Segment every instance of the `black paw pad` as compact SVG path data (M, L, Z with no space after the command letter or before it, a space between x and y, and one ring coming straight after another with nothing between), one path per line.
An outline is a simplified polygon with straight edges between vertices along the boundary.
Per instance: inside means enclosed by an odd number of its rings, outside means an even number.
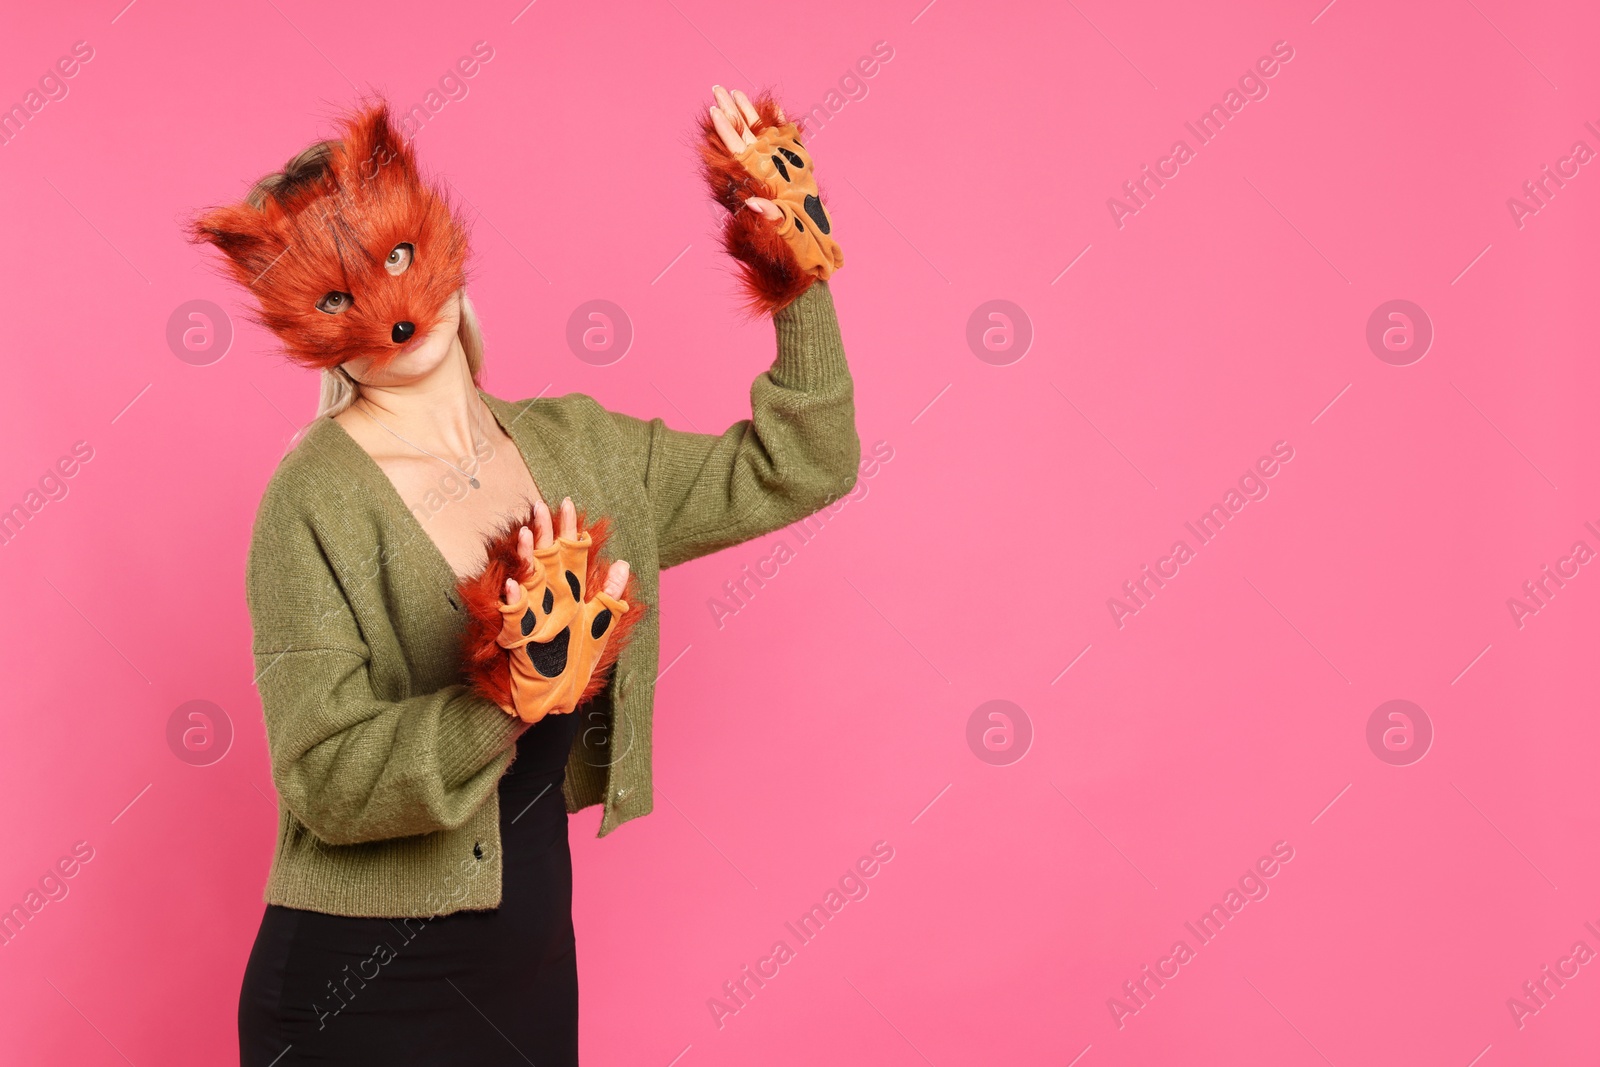
M547 586L542 603L544 612L548 614L553 611L554 603L553 593Z
M557 678L564 672L567 662L570 631L564 629L548 642L542 643L530 643L523 646L531 664L539 675L546 678Z
M612 617L611 610L604 609L593 618L591 629L591 639L597 639L603 635L609 627Z
M779 173L786 182L790 180L790 176L782 157L774 154L771 158Z
M521 619L520 624L521 632L523 636L528 636L536 628L536 618L532 609L527 609Z
M816 224L823 234L831 233L831 227L821 201L816 195L807 195L804 201L804 207L807 214Z
M574 600L578 601L582 601L582 595L581 586L579 580L575 574L569 570L564 572L566 580Z
M785 148L779 147L778 152L787 159L789 163L797 169L804 169L804 162L801 157Z

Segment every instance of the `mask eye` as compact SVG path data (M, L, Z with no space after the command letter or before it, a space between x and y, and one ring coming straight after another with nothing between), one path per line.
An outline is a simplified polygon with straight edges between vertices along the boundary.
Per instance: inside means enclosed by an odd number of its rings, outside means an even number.
M409 243L400 243L390 252L384 264L385 269L390 275L397 276L405 272L411 264L414 253L414 246Z
M329 314L336 315L346 311L354 303L351 294L337 291L331 291L323 296L316 304L317 309Z

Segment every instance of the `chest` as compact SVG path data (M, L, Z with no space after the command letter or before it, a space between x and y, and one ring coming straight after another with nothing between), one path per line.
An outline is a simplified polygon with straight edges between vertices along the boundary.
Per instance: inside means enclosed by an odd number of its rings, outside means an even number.
M329 516L330 525L347 527L360 553L343 560L343 579L372 650L371 674L375 690L394 700L460 681L459 640L465 620L453 578L477 572L485 561L485 536L538 499L557 506L565 495L593 518L608 516L613 530L604 550L609 559L627 559L647 609L618 663L618 675L653 680L658 653L656 620L659 591L656 546L649 500L631 465L615 466L618 451L603 420L584 423L568 415L557 402L548 401L541 407L495 409L500 434L479 445L475 456L452 460L480 481L481 489L470 489L462 475L427 457L372 457L394 491L375 485L363 497L375 506L349 508L345 515ZM508 423L522 423L517 440L504 432Z
M521 516L542 495L513 440L500 431L483 438L474 455L457 461L457 465L480 484L474 489L466 476L433 458L404 456L378 459L378 464L425 535L432 541L458 578L477 571L485 562L485 543L488 536L513 516Z

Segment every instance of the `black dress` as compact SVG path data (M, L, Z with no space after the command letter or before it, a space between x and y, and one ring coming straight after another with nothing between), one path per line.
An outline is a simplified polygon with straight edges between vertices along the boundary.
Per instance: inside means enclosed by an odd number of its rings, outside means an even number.
M567 758L578 727L577 714L549 715L520 736L517 757L498 785L503 858L502 903L493 911L464 911L422 920L346 917L268 904L244 974L239 1005L241 1067L290 1067L301 1064L383 1064L559 1067L578 1064L577 972L571 910L571 862L562 789ZM343 985L357 992L336 998L334 988L362 964L377 977Z

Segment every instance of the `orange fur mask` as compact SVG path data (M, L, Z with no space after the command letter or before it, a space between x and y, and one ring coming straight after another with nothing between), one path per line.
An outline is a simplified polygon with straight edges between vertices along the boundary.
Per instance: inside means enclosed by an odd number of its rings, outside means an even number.
M391 122L387 105L381 103L357 110L341 121L341 137L312 159L266 181L259 208L248 202L203 211L189 227L191 240L213 244L226 255L226 273L255 296L260 309L254 320L280 337L290 358L313 368L327 368L361 356L372 356L372 369L382 369L411 339L423 337L445 317L449 298L464 286L468 241L464 223L439 190L422 180L411 148Z

